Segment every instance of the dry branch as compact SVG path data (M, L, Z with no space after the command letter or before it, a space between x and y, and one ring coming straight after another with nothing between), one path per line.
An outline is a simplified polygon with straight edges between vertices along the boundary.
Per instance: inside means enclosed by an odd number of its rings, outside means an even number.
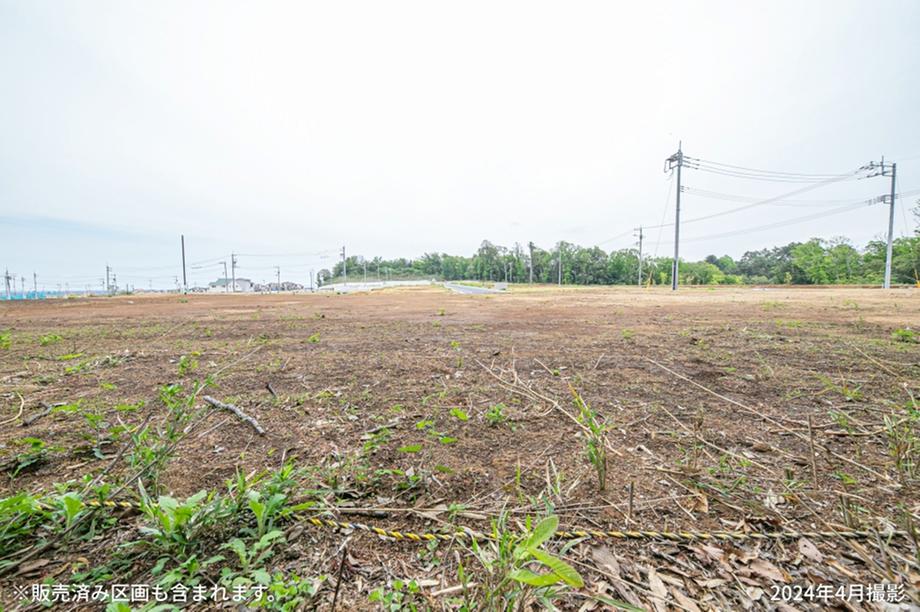
M29 426L31 425L40 419L52 413L54 407L46 402L43 401L39 403L44 409L40 412L27 417L22 420L21 426ZM64 404L57 404L54 406L59 406Z
M760 418L783 430L807 443L809 442L809 437L784 425L780 421L761 411L752 408L738 401L721 394L649 358L645 358L648 362L662 369L676 377L710 394L739 408L750 415ZM893 479L886 474L882 473L832 450L825 445L816 442L815 446L832 456L877 477L889 482Z
M562 407L559 402L552 398L535 391L532 387L525 384L517 377L516 371L512 369L514 380L510 382L504 379L501 375L496 373L491 367L487 366L477 359L476 360L477 364L493 377L508 391L528 398L532 400L548 403L553 409L558 411L564 415L586 433L590 433L590 429L571 413ZM618 456L622 456L621 452L612 446L608 440L605 440L606 449ZM535 360L546 368L545 364L536 359Z
M20 404L19 409L17 415L13 417L0 422L0 425L5 425L13 422L17 419L20 418L23 412L25 403L22 395L17 393L20 399Z
M265 431L261 426L256 419L250 416L234 405L221 402L209 396L203 396L203 400L207 403L217 408L229 411L236 415L240 419L252 426L259 435L264 435Z

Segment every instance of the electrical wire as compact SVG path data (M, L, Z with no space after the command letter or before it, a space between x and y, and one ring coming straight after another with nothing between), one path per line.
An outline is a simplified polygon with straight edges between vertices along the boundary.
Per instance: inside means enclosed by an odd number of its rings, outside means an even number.
M845 205L833 210L816 213L759 226L726 232L687 238L682 238L681 242L694 242L741 235L767 230L840 214L848 212L867 205L863 203Z
M809 174L761 170L716 162L685 156L682 163L688 168L741 179L786 183L814 183L836 178L844 178L846 174Z
M848 199L780 200L770 203L771 206L808 207L835 206L844 204L864 202L866 203L879 201L877 197L876 198ZM761 200L755 197L735 195L701 189L685 186L683 189L685 193L701 197L730 201L755 203ZM916 194L920 194L920 189L916 189L897 194L897 198L907 197Z
M805 186L784 194L763 200L756 201L746 205L727 210L698 217L682 220L682 225L710 219L732 214L760 206L771 204L771 203L784 200L790 196L796 195L834 183L848 179L860 173L863 169L857 169L851 173L822 181L822 182ZM663 224L662 227L669 227L674 225L673 221L672 223ZM653 229L659 226L651 226L647 229Z
M318 256L336 252L336 249L327 249L327 250L312 252L290 253L236 253L235 255L239 257L305 257Z
M633 233L633 228L622 233L597 243L596 246L599 246L603 244L617 240Z
M819 181L834 178L846 176L846 174L827 173L804 173L764 170L729 164L685 156L683 156L684 161L690 161L692 164L722 171L755 176L770 177L783 177L791 179L812 180Z
M658 257L658 252L661 241L664 226L664 221L667 215L669 208L670 197L673 189L673 173L669 178L669 186L663 209L660 223L658 227L659 230L654 251L654 257Z

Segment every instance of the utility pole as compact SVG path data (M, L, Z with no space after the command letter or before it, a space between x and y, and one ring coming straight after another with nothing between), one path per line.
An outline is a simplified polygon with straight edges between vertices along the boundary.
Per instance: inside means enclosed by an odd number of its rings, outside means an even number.
M223 280L224 278L225 284L225 292L229 292L229 284L225 282L228 280L227 266L227 262L225 261L218 262L223 265L224 275Z
M310 271L310 291L313 292L314 290L314 271L312 268Z
M346 249L343 245L341 253L343 264L343 272L344 284L347 285L347 270Z
M117 294L118 287L117 282L117 276L114 272L112 275L113 294ZM69 291L69 287L67 287L68 292ZM66 282L65 285L66 287Z
M7 300L11 300L11 293L10 280L11 278L8 270L6 268L4 276L6 295Z
M672 290L676 291L678 287L679 259L679 241L680 219L681 176L681 171L683 163L682 144L680 141L677 153L669 157L665 162L665 172L671 171L675 166L677 170L676 208L675 223L675 231L674 258L672 266Z
M275 266L276 270L277 286L278 293L279 292L281 291L280 270L280 266Z
M236 292L235 277L235 271L237 260L235 254L231 252L231 264L232 286L232 292Z
M366 260L367 259L363 260L364 279L364 283L366 286L367 282L367 264Z
M183 279L183 293L186 294L188 293L187 277L186 270L186 263L185 248L184 235L181 235L181 248Z
M529 250L529 284L533 284L533 262L534 244L531 240L528 244Z
M562 284L562 247L561 242L557 248L557 252L558 258L557 256L558 272L558 285L561 286Z
M641 287L642 285L642 268L643 236L643 229L641 225L638 229L638 286Z
M896 163L891 163L891 173L890 171L891 181L889 205L889 221L888 230L884 284L884 289L890 289L891 283L891 272L893 245L893 229L896 194L896 171L897 167ZM883 163L883 176L885 171Z
M110 277L111 269L109 265L106 265L106 278L105 282L106 292L107 294L111 294L111 286Z
M33 292L35 297L37 297L37 273L33 272Z
M885 268L883 288L890 289L893 242L893 232L894 214L896 195L896 177L897 163L886 163L883 156L880 163L871 162L862 168L874 171L865 178L871 178L877 176L891 176L890 194L887 196L881 196L881 201L887 201L889 205L889 219L887 239Z

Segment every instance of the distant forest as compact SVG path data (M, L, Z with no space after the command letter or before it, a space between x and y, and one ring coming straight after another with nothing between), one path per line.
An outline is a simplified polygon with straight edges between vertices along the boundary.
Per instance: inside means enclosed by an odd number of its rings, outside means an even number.
M637 284L639 280L638 249L630 248L607 252L598 247L583 247L562 241L550 249L516 244L510 248L484 241L475 254L468 256L427 253L415 259L363 259L355 255L346 259L349 278L362 279L366 269L368 280L419 278L429 277L445 280L464 280L526 282L530 280L531 252L533 265L533 281L537 283L557 283L559 279L559 256L562 260L562 282L566 284L591 285ZM792 242L783 246L746 252L738 261L727 255L710 255L699 261L679 261L680 283L697 285L716 284L879 284L883 281L886 253L886 241L873 240L860 250L843 237L826 240L815 238L805 242ZM893 242L892 282L913 284L920 280L920 201L913 212L918 224L913 236L898 238ZM642 264L642 284L670 284L672 257L644 257ZM344 265L340 260L331 271L324 270L319 274L326 283L341 279Z

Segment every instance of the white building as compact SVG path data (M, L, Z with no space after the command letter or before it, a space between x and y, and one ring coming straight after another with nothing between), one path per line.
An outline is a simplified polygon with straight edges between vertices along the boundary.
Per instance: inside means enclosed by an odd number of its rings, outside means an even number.
M208 293L231 292L249 292L253 291L253 284L250 279L242 278L231 279L225 278L220 278L215 281L210 283L209 282Z

